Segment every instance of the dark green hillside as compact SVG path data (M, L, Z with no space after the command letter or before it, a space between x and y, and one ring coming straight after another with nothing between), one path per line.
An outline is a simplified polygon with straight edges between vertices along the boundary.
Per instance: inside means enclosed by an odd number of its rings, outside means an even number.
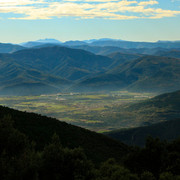
M126 114L125 112L129 112L129 116L132 116L133 119L137 121L138 120L142 122L142 125L147 125L145 126L131 129L127 129L112 132L108 133L107 134L112 137L130 145L136 145L143 146L147 137L147 136L158 137L162 140L168 140L170 141L180 137L180 91L175 91L177 92L163 94L155 97L149 100L147 100L141 103L137 103L132 105L127 106L124 108L124 114ZM119 111L122 113L123 112L123 108L119 107ZM153 123L155 123L156 124L150 125ZM166 122L162 122L160 121L165 121ZM156 123L160 122L162 123Z
M20 83L17 83L13 85L9 86L8 85L0 90L0 94L3 95L23 96L28 95L36 95L57 93L61 91L61 89L57 88L57 87L46 84L35 82L24 82Z
M26 134L23 133L17 129L16 121L14 126L14 124L12 116L8 115L0 118L0 179L3 180L50 180L48 179L57 180L61 179L66 180L132 180L178 180L180 177L180 169L179 165L180 155L179 151L180 149L180 140L178 139L170 143L162 142L158 139L148 138L146 142L146 146L143 148L127 148L127 145L125 150L130 149L125 154L121 154L122 158L120 164L115 158L108 159L100 164L97 164L97 159L95 164L90 160L92 156L87 156L84 152L82 148L72 148L64 147L61 142L62 139L55 133L50 140L46 139L47 144L38 150L35 147L35 143L30 141ZM96 156L94 149L98 149L92 146L93 156ZM22 112L20 118L25 118ZM43 117L41 117L34 120L38 121ZM35 127L38 128L40 123ZM43 134L40 134L44 139ZM32 115L31 118L35 118ZM32 129L32 126L28 126ZM26 131L26 125L24 129ZM113 142L112 138L110 142Z
M97 46L84 45L80 46L72 46L72 48L78 49L82 49L98 55L105 55L105 56L112 53L119 52L124 52L128 51L129 53L129 50L120 48L119 47L109 46L103 46L105 47Z
M165 51L167 52L161 51L160 51L156 53L155 54L155 55L160 56L169 57L180 58L180 50L173 50L169 51Z
M0 118L2 118L6 115L10 115L14 121L15 128L29 137L29 139L35 141L38 149L42 149L45 145L49 143L52 136L55 132L59 135L61 143L65 147L73 148L78 147L82 147L89 158L95 162L101 162L109 158L113 157L119 160L129 151L127 146L123 144L113 140L103 135L92 132L88 130L68 124L64 122L61 122L55 119L31 113L22 112L4 107L0 106Z
M180 136L179 126L180 122L180 91L175 91L177 92L163 94L150 99L143 102L130 105L122 106L117 107L117 111L120 113L116 115L116 123L123 122L123 120L130 121L138 126L144 126L146 127L141 127L125 130L127 129L108 133L109 135L129 144L139 145L143 145L147 136L150 135L154 137L158 137L162 139L172 140Z
M128 49L131 54L134 53L132 54L136 54L151 55L157 55L155 53L159 52L160 51L165 52L171 50L169 48L165 48L158 47L154 48L136 48Z
M75 49L83 49L83 50L91 52L95 54L103 55L107 56L107 55L115 53L136 54L151 55L155 55L160 56L162 55L158 53L169 52L172 48L164 48L159 47L151 48L139 48L134 46L133 48L128 48L118 47L114 45L111 44L111 46L91 46L91 44L87 44L89 45L73 46L69 46ZM179 48L173 48L174 49L179 50ZM47 47L47 44L46 45Z
M107 55L109 57L115 60L114 64L115 63L117 65L124 64L122 63L133 61L131 60L139 59L137 58L144 56L139 54L134 54L124 53L117 52Z
M159 92L157 93L172 91L180 89L180 59L170 58L166 57L150 56L143 56L131 62L128 62L118 66L102 75L94 77L95 78L90 78L80 83L78 86L95 89L95 90L102 89L120 90L124 89L132 91L151 92Z
M177 91L169 93L162 94L155 97L151 99L147 100L144 102L133 105L130 105L129 107L134 110L138 110L138 109L151 107L164 108L170 108L175 111L179 112L180 110L180 90L178 91Z
M167 143L158 139L154 139L150 137L147 139L145 147L141 148L135 147L129 147L122 143L102 135L59 121L55 119L31 113L22 112L0 106L0 179L3 180L29 180L56 180L60 179L77 180L146 180L150 179L156 180L179 180L180 170L179 164L180 158L180 139ZM179 124L174 124L175 126Z
M43 73L34 69L29 69L25 67L20 63L12 62L12 59L7 57L8 56L0 54L0 59L0 94L7 95L31 95L35 94L37 95L45 93L51 93L61 91L65 87L71 83L69 81L62 78Z
M25 68L19 64L10 62L4 62L0 61L1 66L0 69L1 76L0 77L0 83L2 87L8 85L15 85L19 83L22 83L27 82L25 83L31 82L29 83L36 82L41 82L54 85L64 84L68 84L66 83L70 82L62 78L46 74L42 73L39 71L33 69L29 69Z
M84 78L93 76L95 74L105 72L110 67L113 62L113 60L107 57L95 55L89 52L83 50L73 49L57 46L52 47L38 48L21 50L11 54L0 54L0 90L0 94L20 95L23 91L23 95L30 95L37 94L52 93L60 91L65 88L69 87L72 83L71 81L79 80Z
M71 80L75 80L86 77L87 76L92 76L92 74L98 73L107 70L110 65L112 64L113 60L107 57L102 56L98 56L86 51L82 50L74 49L63 47L56 46L54 47L48 47L35 49L31 49L20 51L13 53L10 57L15 61L19 63L21 63L26 67L30 68L34 68L39 71L53 75L62 77Z
M107 133L105 134L107 135L126 144L131 145L144 146L147 138L149 136L156 138L158 137L159 138L162 140L172 141L180 137L180 119L174 119L176 120L172 120L155 124L148 126L141 127L124 130L118 130Z
M52 47L58 46L62 47L62 45L60 44L46 43L41 44L36 46L30 47L35 49L36 47L38 49L39 48Z
M127 48L117 47L113 45L109 46L91 46L89 43L88 45L74 46L69 46L76 49L81 49L91 52L95 54L103 55L107 56L107 55L115 53L131 54L135 54L152 55L156 55L155 53L159 52L159 51L163 52L170 51L170 49L166 48L158 48L160 47L152 48L138 48L136 47L128 49ZM47 44L46 45L47 47Z
M19 50L25 49L25 47L18 45L11 44L7 43L9 44L5 43L0 43L0 53L12 53Z
M169 93L160 95L153 98L144 102L131 105L125 107L126 111L136 114L137 119L141 119L143 120L144 118L144 125L150 124L153 123L157 123L158 121L162 121L171 120L176 118L180 118L180 91L176 91L176 92Z

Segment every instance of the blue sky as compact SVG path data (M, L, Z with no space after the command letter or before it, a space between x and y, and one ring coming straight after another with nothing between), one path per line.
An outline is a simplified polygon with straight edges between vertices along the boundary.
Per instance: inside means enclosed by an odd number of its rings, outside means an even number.
M180 40L180 0L83 0L85 1L79 0L0 0L0 42L6 42L17 43L46 38L54 38L61 41L72 40L81 40L99 38L111 38L135 41L146 41L169 40Z

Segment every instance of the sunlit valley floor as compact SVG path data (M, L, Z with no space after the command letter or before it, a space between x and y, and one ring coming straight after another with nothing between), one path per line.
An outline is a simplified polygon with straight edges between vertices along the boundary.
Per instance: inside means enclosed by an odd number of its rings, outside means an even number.
M89 129L94 131L103 132L116 129L125 128L136 127L142 125L142 122L138 120L134 120L136 112L132 112L126 113L125 108L132 104L146 100L151 98L155 95L151 93L132 93L125 91L116 91L118 92L102 93L62 93L50 95L30 96L12 96L0 97L1 105L24 111L37 113L56 118L63 121Z

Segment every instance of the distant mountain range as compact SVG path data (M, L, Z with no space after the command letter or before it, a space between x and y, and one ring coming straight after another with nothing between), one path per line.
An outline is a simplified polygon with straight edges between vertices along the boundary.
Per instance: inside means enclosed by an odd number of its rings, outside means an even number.
M80 41L70 41L63 43L54 39L44 39L38 41L23 43L24 46L9 44L0 44L0 61L1 65L0 70L1 74L0 79L0 94L21 94L22 91L25 94L29 94L31 89L37 90L37 94L61 91L65 89L69 91L73 90L78 91L120 90L124 90L147 92L155 92L159 93L177 90L180 88L180 63L180 56L179 41L171 42L142 43L140 42L132 42L119 40L107 39ZM132 45L127 47L118 45L118 44L126 44L130 43ZM153 48L148 48L151 44ZM135 49L133 44L136 44ZM147 46L142 46L145 45L150 44ZM164 45L161 47L158 45Z
M109 66L113 63L113 59L103 56L95 55L89 52L83 50L71 49L70 48L54 46L54 47L37 48L31 49L27 49L9 54L0 54L0 61L1 65L0 70L1 74L0 79L1 88L0 93L3 94L30 94L30 89L34 90L32 94L36 93L39 94L50 92L54 92L61 91L65 86L69 86L71 84L75 81L85 78L104 72L109 69Z
M161 50L163 51L158 51L154 54L158 56L169 57L180 58L180 50L175 50L165 51Z
M15 62L15 60L11 59L11 55L5 54L7 55L0 55L0 65L1 63L0 70L0 93L6 95L17 95L38 94L42 94L52 92L57 92L61 91L63 87L70 83L69 81L62 78L51 75L46 73L46 74L42 72L32 68L28 68L20 62ZM59 87L61 84L61 88Z
M121 64L115 68L101 75L87 79L79 83L77 87L82 87L83 89L100 90L107 89L112 90L119 89L123 90L124 89L132 91L147 92L160 92L158 93L176 90L180 89L180 59L166 57L154 56L144 56L139 58L132 61Z
M22 43L20 43L20 45L26 47L27 48L31 48L32 47L41 45L46 44L58 44L56 45L61 44L63 43L55 39L39 39L41 40L34 41L30 41Z
M44 73L49 74L56 76L65 78L69 80L78 80L82 78L91 76L94 74L108 70L108 67L112 64L113 60L107 57L98 55L95 55L89 52L82 50L73 49L64 47L55 46L53 47L38 48L32 49L28 49L21 51L19 51L9 55L6 55L6 57L12 58L14 62L21 63L24 67L31 68L38 70Z
M10 53L24 49L25 49L25 47L18 45L11 44L7 43L0 43L0 53Z
M104 39L96 39L80 41L79 40L62 42L59 41L54 39L48 39L26 42L27 43L22 43L20 44L26 47L32 47L37 45L37 43L42 43L61 44L67 46L79 46L83 45L96 46L111 46L123 48L129 49L134 48L180 48L180 41L167 41L149 42L141 42L127 41L116 39L102 38Z
M123 53L131 53L150 54L152 55L158 51L158 49L161 50L166 51L170 49L180 49L180 41L167 41L147 42L138 42L121 40L117 39L104 38L102 39L93 39L81 41L78 40L74 41L70 41L62 42L58 40L54 39L42 39L34 41L30 41L21 43L19 45L11 44L6 44L0 43L0 53L8 53L16 51L22 49L26 48L30 48L38 46L42 46L47 45L45 46L57 45L66 46L81 49L87 50L93 53L98 54L104 55L108 54L108 50L106 49L109 49L109 54L115 52L122 52L123 49ZM130 51L127 50L129 49Z

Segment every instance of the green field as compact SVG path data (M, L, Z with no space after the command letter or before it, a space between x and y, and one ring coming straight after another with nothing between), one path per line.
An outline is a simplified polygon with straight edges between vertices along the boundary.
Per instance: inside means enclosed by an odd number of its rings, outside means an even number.
M54 117L60 120L92 130L96 131L101 132L107 131L119 128L130 127L138 126L137 122L128 121L128 118L124 117L123 118L124 114L120 114L118 109L122 106L123 107L130 103L133 103L145 100L151 98L154 94L144 93L132 93L125 91L118 92L113 92L106 94L107 93L102 94L92 93L68 93L48 95L34 96L22 96L0 97L0 104L6 106L16 109L29 112L33 112L44 115ZM127 112L125 116L129 116Z

